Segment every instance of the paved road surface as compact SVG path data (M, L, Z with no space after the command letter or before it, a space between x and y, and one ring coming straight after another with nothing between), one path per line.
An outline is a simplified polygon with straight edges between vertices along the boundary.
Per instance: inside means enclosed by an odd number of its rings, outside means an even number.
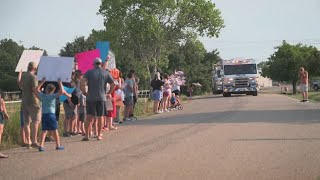
M174 179L195 180L199 179L218 180L240 179L247 180L291 179L303 180L307 179L314 180L320 176L320 105L310 103L304 104L281 95L262 94L257 97L249 96L240 96L228 98L216 97L208 97L196 99L185 105L185 109L155 116L150 118L121 126L119 130L110 132L104 134L104 140L100 142L94 140L87 142L80 142L81 137L74 137L62 140L67 150L60 152L55 151L53 142L46 146L46 152L40 153L35 150L30 150L19 148L5 152L9 154L10 158L0 160L0 180L17 179L118 179L129 180Z

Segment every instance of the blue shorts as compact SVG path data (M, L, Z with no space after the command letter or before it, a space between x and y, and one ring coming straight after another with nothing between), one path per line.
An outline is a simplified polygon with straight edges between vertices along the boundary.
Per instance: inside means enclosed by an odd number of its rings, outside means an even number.
M20 127L22 128L24 125L23 115L23 111L20 111Z
M57 130L58 128L58 124L57 122L55 113L48 113L46 114L42 114L42 131L46 131L49 130L47 131Z
M157 101L161 101L162 99L162 91L158 90L154 90L154 92L153 90L151 96L152 100Z

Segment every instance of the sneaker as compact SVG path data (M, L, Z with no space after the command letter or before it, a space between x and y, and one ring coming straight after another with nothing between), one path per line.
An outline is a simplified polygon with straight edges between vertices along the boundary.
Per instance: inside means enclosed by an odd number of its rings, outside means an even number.
M302 100L299 102L305 102L307 100Z
M28 144L26 145L27 149L32 149L32 148L31 144Z
M308 98L307 100L303 101L305 102L309 102Z
M85 137L81 140L84 141L89 141L89 138Z
M45 140L45 142L50 142L54 141L54 139L50 137L46 137Z
M68 134L72 136L77 136L78 134L79 133L72 132Z
M45 151L44 147L40 147L38 148L39 152L41 152Z
M8 155L7 155L0 153L0 158L8 158Z
M56 147L56 150L64 150L64 146L58 146L60 147Z
M63 137L71 137L71 136L68 132L64 132L63 135Z
M171 112L167 109L165 109L166 112Z
M37 143L32 143L31 146L37 148L39 148L41 146Z

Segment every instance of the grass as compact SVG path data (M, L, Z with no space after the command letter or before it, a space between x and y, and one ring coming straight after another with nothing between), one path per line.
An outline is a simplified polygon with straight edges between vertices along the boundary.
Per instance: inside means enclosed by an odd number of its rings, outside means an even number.
M320 102L320 91L313 91L309 92L309 101L312 102ZM298 92L296 93L298 94L288 94L288 96L293 98L296 99L302 100L302 94Z

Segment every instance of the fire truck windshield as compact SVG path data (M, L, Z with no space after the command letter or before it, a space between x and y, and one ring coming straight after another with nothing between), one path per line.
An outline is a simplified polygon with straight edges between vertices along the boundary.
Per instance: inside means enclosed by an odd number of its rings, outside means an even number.
M224 75L228 75L245 74L257 74L257 71L256 64L242 64L240 65L225 65L224 68Z

